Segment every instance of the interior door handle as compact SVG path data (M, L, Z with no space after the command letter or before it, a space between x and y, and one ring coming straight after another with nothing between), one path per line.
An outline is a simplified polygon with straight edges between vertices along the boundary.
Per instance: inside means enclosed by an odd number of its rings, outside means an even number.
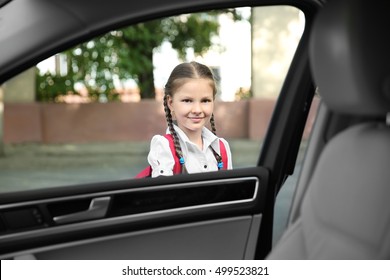
M100 197L98 198L94 198L92 199L88 209L87 210L69 214L61 216L54 217L53 220L58 224L62 224L74 222L84 221L88 220L101 218L105 217L106 213L107 213L111 197Z

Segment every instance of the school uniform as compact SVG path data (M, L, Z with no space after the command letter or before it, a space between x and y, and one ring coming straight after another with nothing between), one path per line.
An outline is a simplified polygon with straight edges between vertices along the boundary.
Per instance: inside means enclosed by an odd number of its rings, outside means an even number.
M228 142L224 138L219 138L208 129L204 127L202 128L203 150L200 150L197 145L190 141L187 136L178 126L174 125L174 128L178 136L183 154L186 169L188 173L196 173L214 171L218 171L217 162L212 149L221 156L219 139L223 142L226 150L227 158L227 165L226 169L232 169L231 152ZM152 177L173 175L173 169L175 161L170 148L168 139L161 135L155 135L151 141L150 151L148 155L148 161L152 169ZM169 129L168 128L166 134L170 134Z

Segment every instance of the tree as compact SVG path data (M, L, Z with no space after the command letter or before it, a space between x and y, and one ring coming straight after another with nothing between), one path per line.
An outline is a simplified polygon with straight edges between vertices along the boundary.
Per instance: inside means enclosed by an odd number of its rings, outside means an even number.
M229 14L234 20L241 20L241 16L234 10L220 10L212 12L182 15L147 22L112 31L85 43L79 45L65 52L68 62L66 80L71 81L73 86L77 83L82 83L87 87L91 96L95 97L101 94L106 94L109 100L115 97L114 79L123 80L132 79L136 81L141 93L141 98L154 98L155 94L153 68L153 53L166 41L170 42L173 48L178 51L179 58L184 59L189 48L193 50L195 54L204 54L213 44L213 39L218 33L219 26L218 17L221 13Z

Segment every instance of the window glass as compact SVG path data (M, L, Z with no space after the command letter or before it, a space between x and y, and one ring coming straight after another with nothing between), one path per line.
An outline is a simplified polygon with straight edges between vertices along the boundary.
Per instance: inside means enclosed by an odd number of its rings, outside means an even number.
M276 101L304 27L304 15L296 8L284 6L244 8L181 15L147 22L112 31L49 58L3 84L0 91L1 100L0 115L3 125L0 129L2 139L0 147L0 192L11 192L20 190L72 185L83 183L130 179L146 166L151 137L157 134L165 134L167 125L162 104L164 86L172 69L180 62L196 60L210 67L216 78L218 91L214 110L217 135L228 140L232 153L233 168L242 168L256 165L265 133Z
M289 176L278 193L276 198L274 210L274 219L273 242L274 245L277 242L281 236L287 224L288 217L290 210L293 196L298 182L298 178L303 164L304 158L308 144L308 139L312 129L315 119L320 99L319 94L315 94L306 123L305 130L302 140L300 144L299 150L293 174Z

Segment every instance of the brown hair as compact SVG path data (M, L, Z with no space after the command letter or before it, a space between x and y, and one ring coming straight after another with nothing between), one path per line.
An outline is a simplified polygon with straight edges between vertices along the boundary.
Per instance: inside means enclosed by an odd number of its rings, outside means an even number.
M168 126L170 132L173 137L176 153L179 159L182 159L181 162L184 172L184 160L182 151L178 137L173 125L172 114L170 109L168 105L168 95L172 98L176 90L180 87L187 82L188 79L201 78L210 80L210 84L213 89L213 97L215 98L217 91L216 85L213 74L209 67L203 64L193 61L189 62L182 63L176 66L172 71L165 86L165 90L163 102ZM214 116L212 113L210 121L212 131L216 136L216 130ZM214 155L217 161L218 167L220 169L222 162L222 157L213 150Z

